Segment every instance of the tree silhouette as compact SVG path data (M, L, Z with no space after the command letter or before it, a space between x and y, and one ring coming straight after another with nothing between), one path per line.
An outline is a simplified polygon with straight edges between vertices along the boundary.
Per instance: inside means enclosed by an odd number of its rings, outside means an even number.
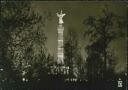
M64 47L64 51L65 59L64 58L65 65L69 66L69 75L72 77L78 77L79 74L80 76L80 71L82 68L83 70L82 65L83 60L81 55L80 48L78 40L77 35L73 30L72 28L69 28L68 33L65 39Z
M86 46L86 50L88 54L87 61L86 59L87 63L87 75L89 80L94 80L99 79L104 76L102 76L103 71L102 73L103 69L102 71L103 67L103 63L102 58L99 53L100 53L100 49L98 41L97 43L93 43L93 44L87 47Z
M107 66L108 58L111 58L108 56L109 50L108 52L109 45L112 41L119 37L123 36L124 32L123 30L124 30L126 24L123 19L125 18L116 15L112 12L108 10L108 7L105 7L102 11L102 12L101 16L97 17L90 16L85 20L84 21L84 25L88 26L87 27L87 31L86 29L84 36L89 36L89 39L90 41L85 50L87 50L88 54L88 56L87 61L89 65L88 66L88 77L91 73L93 76L93 77L97 77L99 76L98 73L100 73L101 77L104 78L107 72L107 68L108 68ZM102 70L99 70L100 69ZM96 75L98 76L95 76Z
M7 1L3 1L2 3L1 1L1 17L0 26L1 24L0 31L0 69L1 69L3 73L2 74L4 75L0 75L1 82L5 82L4 77L5 76L7 82L8 82L7 78L11 78L13 79L9 80L13 82L16 78L16 76L20 78L20 80L23 79L27 81L30 79L30 80L38 76L40 70L44 67L44 63L46 64L47 59L46 52L47 51L45 46L46 38L46 37L43 31L43 27L45 27L46 21L47 20L49 19L50 15L50 13L44 12L44 16L40 16L38 13L34 12L30 2L28 1L20 2L10 1L12 2ZM12 78L12 74L13 76L15 78ZM15 73L17 72L18 74Z

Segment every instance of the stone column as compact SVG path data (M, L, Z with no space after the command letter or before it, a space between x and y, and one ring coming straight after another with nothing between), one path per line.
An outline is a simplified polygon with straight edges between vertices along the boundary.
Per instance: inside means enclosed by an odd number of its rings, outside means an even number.
M64 57L64 53L63 42L63 34L64 28L62 24L59 24L57 28L58 32L58 45L57 58L57 63L60 64L64 64L64 59L63 61Z

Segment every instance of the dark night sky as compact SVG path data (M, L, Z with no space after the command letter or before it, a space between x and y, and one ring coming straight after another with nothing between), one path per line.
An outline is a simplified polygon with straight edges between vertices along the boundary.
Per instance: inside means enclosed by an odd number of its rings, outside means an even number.
M51 21L47 21L47 24L45 28L45 32L48 38L46 45L48 49L49 52L56 57L57 47L57 29L58 19L56 15L56 13L60 11L62 9L65 14L66 12L66 16L64 18L64 28L65 26L64 34L66 35L68 28L73 28L77 33L79 37L79 42L81 47L81 51L83 55L83 59L84 57L86 59L85 55L84 48L87 42L88 41L83 38L83 33L86 28L82 23L84 19L91 15L92 16L96 16L101 15L101 11L104 6L104 5L108 5L109 10L110 10L115 13L121 16L126 17L126 5L128 5L124 2L104 2L100 3L96 2L71 2L67 1L63 2L51 1L52 2L44 1L46 2L37 1L32 3L33 5L34 10L38 12L42 16L44 11L49 11L52 13L52 17L53 16ZM117 60L117 64L115 70L118 72L124 70L124 67L126 70L126 42L125 38L120 38L112 42L110 46L111 46L112 50L115 50L117 56L118 56Z

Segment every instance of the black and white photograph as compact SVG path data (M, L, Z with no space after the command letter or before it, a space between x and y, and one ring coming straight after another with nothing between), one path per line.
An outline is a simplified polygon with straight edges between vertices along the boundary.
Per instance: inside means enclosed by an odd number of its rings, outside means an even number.
M125 1L102 1L98 0L94 1L89 0L79 1L75 0L67 1L61 1L57 0L45 1L28 0L24 1L16 0L2 0L0 3L0 90L127 90L127 71L128 67L127 58L128 60L127 54L128 48L127 44L128 38L128 2L124 0Z

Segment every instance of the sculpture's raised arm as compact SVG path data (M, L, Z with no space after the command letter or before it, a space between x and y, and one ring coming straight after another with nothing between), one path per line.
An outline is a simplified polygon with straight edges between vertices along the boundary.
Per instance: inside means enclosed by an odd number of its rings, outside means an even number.
M63 16L62 17L66 15L65 13L61 15Z

